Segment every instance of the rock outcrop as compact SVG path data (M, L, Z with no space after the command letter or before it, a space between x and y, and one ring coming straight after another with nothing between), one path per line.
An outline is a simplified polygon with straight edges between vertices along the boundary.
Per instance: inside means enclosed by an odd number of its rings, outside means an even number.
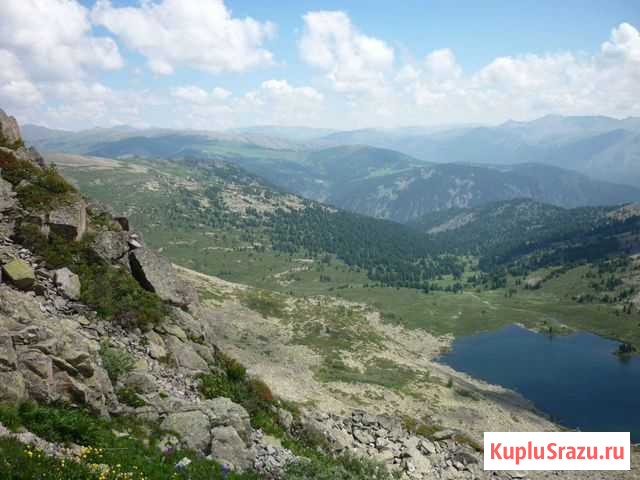
M111 383L99 360L99 338L96 332L86 327L90 322L82 316L54 316L42 311L41 305L32 295L18 291L6 285L0 285L0 364L0 401L17 401L30 399L45 403L61 401L88 406L97 413L106 414L117 405Z
M6 114L1 108L0 111L0 139L4 140L4 142L10 145L19 143L21 140L21 136L19 127L17 122L15 118Z
M87 225L86 203L82 200L78 199L77 201L57 208L49 212L47 218L47 222L50 232L53 232L70 241L77 241L82 239L86 231Z
M171 263L165 258L148 248L139 248L132 251L129 255L132 274L145 289L155 293L162 299L181 308L185 308L198 301L197 294L194 288L179 279L175 270Z
M102 231L97 234L92 245L93 250L99 257L107 262L115 262L124 258L128 253L130 248L129 245L130 236L128 232L120 231Z

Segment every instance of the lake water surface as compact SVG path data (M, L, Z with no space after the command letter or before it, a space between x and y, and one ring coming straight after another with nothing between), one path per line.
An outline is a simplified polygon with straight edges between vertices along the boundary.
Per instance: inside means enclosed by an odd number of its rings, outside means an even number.
M480 379L515 390L533 402L537 408L551 416L557 423L584 431L630 431L632 442L640 442L640 357L632 357L623 360L613 354L620 343L588 333L578 333L566 336L548 336L531 332L518 326L509 326L501 330L457 339L453 342L452 351L440 358L441 362Z

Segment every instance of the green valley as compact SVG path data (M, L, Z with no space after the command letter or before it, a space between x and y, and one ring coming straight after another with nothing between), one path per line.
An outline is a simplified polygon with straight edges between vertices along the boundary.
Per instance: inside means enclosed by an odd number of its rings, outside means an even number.
M560 333L581 329L640 345L639 314L632 301L638 293L640 271L635 261L607 272L606 252L596 258L569 263L549 264L538 270L530 255L555 248L560 240L576 242L596 226L620 225L611 215L613 208L570 210L524 201L507 202L467 212L454 210L423 219L419 227L438 231L438 225L461 225L430 235L396 224L343 212L274 189L259 178L221 161L206 169L199 163L135 159L107 161L60 155L53 158L67 177L74 179L83 192L98 200L110 200L117 212L128 214L149 244L159 248L177 264L228 280L297 296L328 295L370 305L381 311L388 322L426 330L437 335L452 334L456 336L490 330L516 322L540 331ZM483 259L510 244L519 253L505 263L483 263ZM622 230L631 236L638 225L627 223ZM451 221L460 218L478 218L478 222ZM412 273L417 267L422 272L417 282ZM517 250L536 238L534 247ZM525 224L537 226L532 231L522 229ZM473 238L485 238L488 243L473 242ZM484 234L474 230L475 226L486 230Z

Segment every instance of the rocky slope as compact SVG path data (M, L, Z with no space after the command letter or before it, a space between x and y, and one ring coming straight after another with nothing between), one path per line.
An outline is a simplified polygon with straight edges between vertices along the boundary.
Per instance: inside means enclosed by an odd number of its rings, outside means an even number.
M108 208L88 202L51 168L46 168L33 151L23 150L16 123L1 113L3 144L0 160L0 262L3 271L0 286L0 404L7 405L29 401L86 408L98 417L132 417L149 422L165 434L159 448L169 449L178 444L236 471L254 471L266 478L316 478L315 474L291 477L291 466L313 463L294 442L314 438L313 447L331 459L345 453L378 460L404 478L425 479L526 478L521 472L501 473L483 472L480 455L469 435L477 435L482 427L466 432L464 410L474 399L440 410L439 427L419 430L401 419L405 412L374 408L379 402L341 402L340 412L328 407L328 391L320 406L314 406L302 391L295 399L299 406L274 398L259 378L266 357L256 357L248 375L219 348L250 361L257 331L234 345L230 340L233 332L248 328L237 311L197 298L209 279L179 272L171 263L146 246L142 236L132 231L127 218L110 215ZM0 425L0 437L31 445L43 453L80 462L77 445L61 445L25 431L13 432ZM259 404L267 409L256 411L252 402L241 403L239 392L262 392ZM528 420L524 425L544 425L556 428L523 406L516 407ZM260 428L256 412L276 419L269 432L281 432L277 438ZM500 413L506 411L489 396L478 401ZM399 331L396 352L407 350ZM183 471L191 462L187 459L176 464L176 471ZM416 350L410 356L417 365L422 361ZM455 429L447 428L447 421L457 418ZM279 386L297 377L273 382ZM266 317L266 323L280 320ZM530 477L545 478L547 473Z

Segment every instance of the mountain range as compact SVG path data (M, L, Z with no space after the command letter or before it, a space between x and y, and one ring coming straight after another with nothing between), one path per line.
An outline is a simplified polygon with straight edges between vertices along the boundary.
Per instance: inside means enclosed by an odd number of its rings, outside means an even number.
M638 186L640 182L640 118L617 119L599 116L570 117L549 115L530 122L509 121L497 126L470 126L435 129L369 129L335 133L316 140L315 145L324 147L333 145L362 144L397 150L425 161L453 163L513 164L527 162L543 163L578 171L595 178Z
M361 214L402 222L412 221L430 212L451 208L471 208L495 201L524 198L568 208L583 206L620 204L640 200L640 119L617 120L606 117L570 117L549 116L530 122L508 122L496 127L473 126L430 128L415 127L380 130L373 129L337 132L303 127L251 127L220 132L136 128L124 126L75 132L60 131L29 125L23 128L25 139L43 151L72 153L111 158L141 157L205 163L221 160L238 165L281 189Z

